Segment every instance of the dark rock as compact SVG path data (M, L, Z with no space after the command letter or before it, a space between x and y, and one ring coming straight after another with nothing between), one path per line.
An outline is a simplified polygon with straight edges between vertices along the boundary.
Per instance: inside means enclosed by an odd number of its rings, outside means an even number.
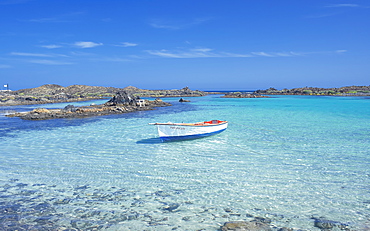
M312 219L314 219L314 226L322 230L330 230L336 227L340 228L342 230L349 230L348 227L348 225L338 222L324 219L322 218L317 218L313 217Z
M172 203L163 207L163 210L168 210L166 211L174 212L174 210L178 209L180 206L180 204L178 203Z
M228 208L225 208L224 211L228 213L232 213L233 212L232 209Z
M63 199L57 200L54 202L54 205L65 204L66 204L70 203L71 199L67 198Z
M163 191L157 191L153 193L155 194L154 195L162 197L168 197L172 195L168 193Z
M20 183L19 182L16 186L20 188L22 188L28 186L28 184Z
M262 217L255 217L254 221L260 222L264 223L269 224L272 222L271 219Z
M68 105L64 107L63 110L69 112L76 112L77 108L73 105Z
M190 100L185 100L182 98L180 98L179 102L190 102Z
M136 102L137 98L135 98L132 94L125 91L121 91L123 92L117 92L115 96L110 99L105 105L111 106L122 105L136 105Z
M191 217L190 216L186 216L182 218L182 220L187 221L191 220Z
M84 186L80 186L75 188L75 190L84 190L90 188L89 186L85 185Z
M271 227L269 225L259 222L253 221L249 222L243 221L234 221L230 222L226 222L221 228L222 231L265 231L272 231Z
M283 228L279 228L278 231L293 231L293 229L292 228L282 227Z

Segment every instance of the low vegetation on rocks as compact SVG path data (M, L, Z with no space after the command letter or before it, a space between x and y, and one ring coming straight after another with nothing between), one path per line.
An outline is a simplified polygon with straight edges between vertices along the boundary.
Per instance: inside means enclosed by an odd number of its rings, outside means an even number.
M227 93L223 96L220 97L223 98L269 98L269 96L265 96L260 94L253 93L241 92L229 92L231 93Z
M195 91L191 90L187 87L179 90L145 90L130 86L125 88L91 86L81 85L73 85L66 87L54 84L47 84L39 87L19 90L15 91L0 91L0 106L24 105L35 104L41 104L65 102L88 101L86 100L109 98L114 96L118 92L124 91L131 94L135 97L152 97L156 98L161 97L188 97L203 96L207 93L196 90Z
M160 99L150 100L141 100L129 93L123 91L119 92L106 103L99 105L95 105L76 107L73 105L68 105L62 109L52 109L38 108L33 110L29 112L23 112L10 114L5 116L12 117L18 117L22 119L29 120L44 120L48 119L69 118L82 118L86 117L107 115L116 114L120 114L137 111L151 110L156 107L172 106L171 104L164 102Z
M273 95L317 95L340 96L366 96L370 95L370 86L346 86L348 87L332 88L328 88L308 87L278 90L274 88L270 88L265 90L258 90L254 92L258 94Z

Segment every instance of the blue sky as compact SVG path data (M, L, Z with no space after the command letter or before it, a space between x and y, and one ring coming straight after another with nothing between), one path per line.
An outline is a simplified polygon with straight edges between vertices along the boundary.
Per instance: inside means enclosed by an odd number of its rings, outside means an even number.
M62 0L0 0L0 75L1 85L8 83L11 89L37 87L44 84L58 84L65 86L76 84L119 87L134 86L145 89L179 89L188 85L191 89L208 90L242 90L263 89L274 87L279 89L309 86L318 87L337 87L353 85L370 85L370 2L366 0L231 0Z

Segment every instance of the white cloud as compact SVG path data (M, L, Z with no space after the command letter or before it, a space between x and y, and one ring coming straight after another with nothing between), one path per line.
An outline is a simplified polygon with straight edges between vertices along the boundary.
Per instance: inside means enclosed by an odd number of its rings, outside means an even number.
M59 45L50 44L52 45L42 45L41 47L49 49L53 49L63 47Z
M349 3L350 4L329 4L322 7L327 8L333 8L329 10L331 11L329 12L319 14L309 15L305 17L307 18L321 18L330 17L342 14L351 8L354 9L354 8L361 9L365 9L370 7L362 5L357 4L353 4ZM342 8L341 9L341 10L338 9Z
M70 55L75 56L93 56L96 54L87 52L76 51L72 51L71 53L70 51Z
M252 57L252 55L248 54L239 54L223 52L213 52L213 50L209 48L195 48L197 49L192 49L185 51L178 51L158 50L148 50L147 52L152 55L169 58L213 58L242 57Z
M16 52L11 52L10 55L21 56L36 57L53 57L53 55L48 54L32 53Z
M42 59L44 60L29 60L28 62L37 64L50 65L70 65L74 63L69 62L65 62L52 60L48 60Z
M360 5L356 4L329 4L331 5L327 5L326 7L330 7L334 8L341 7L353 7L351 8L356 7L360 7Z
M250 54L257 56L271 57L275 57L275 55L266 53L267 52L253 52Z
M77 20L80 16L86 14L83 12L67 12L69 13L58 15L53 16L55 17L36 18L32 19L24 20L23 21L35 23L63 23L70 22L68 23L74 22L78 21Z
M81 48L91 48L103 45L103 43L86 42L83 41L79 42L75 42L74 45Z
M158 50L147 50L146 52L152 55L167 58L239 58L262 57L291 57L311 55L339 54L347 52L346 50L327 51L317 52L291 52L293 51L287 52L252 52L244 54L233 53L223 52L216 52L209 48L195 48L197 49L192 49L184 51L180 51Z
M134 47L139 45L135 43L133 43L127 42L123 42L120 44L115 46L126 47Z
M174 30L182 29L190 27L201 24L210 20L212 20L209 18L196 18L196 19L184 21L168 21L160 19L158 19L152 20L152 21L149 25L155 28L163 29L167 29Z
M56 18L39 18L35 19L31 19L27 21L29 22L43 23L48 22L63 22Z
M177 51L173 52L166 50L148 50L147 52L152 55L163 57L172 58L199 58L212 57L216 57L217 55L208 51L211 51L208 49L204 50L196 49L191 49L193 50L185 51Z
M181 26L172 25L168 25L161 23L163 24L159 23L150 23L150 27L151 26L155 28L164 29L169 29L176 30L181 28Z
M123 58L115 57L102 57L100 58L94 58L90 59L91 61L106 62L128 62L133 60Z
M251 52L251 54L255 57L260 57L258 56L267 57L288 57L299 56L303 56L308 53L291 52Z
M10 67L12 66L4 64L0 64L0 69L12 68Z
M205 53L210 52L213 50L209 48L194 48L196 49L192 49L192 51L197 52L201 52Z
M11 52L10 55L18 56L31 57L68 57L67 55L61 54L50 54L34 53L18 52Z

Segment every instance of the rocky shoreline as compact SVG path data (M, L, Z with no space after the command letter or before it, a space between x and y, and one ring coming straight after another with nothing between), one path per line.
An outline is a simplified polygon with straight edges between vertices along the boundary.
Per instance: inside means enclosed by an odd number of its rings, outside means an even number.
M229 92L231 93L227 93L223 96L220 97L223 98L270 98L269 96L265 96L260 94L257 94L253 92L254 93L240 92Z
M120 92L124 91L129 93L136 97L160 98L171 97L199 97L211 94L225 94L220 98L268 98L268 95L303 95L326 96L370 96L370 86L353 86L337 88L326 88L308 87L278 90L274 88L270 88L265 90L258 90L252 93L242 92L233 92L231 91L226 93L220 92L207 92L196 90L191 90L187 87L177 90L149 90L141 89L131 86L123 88L77 85L73 85L66 87L54 84L48 84L35 88L24 89L16 91L0 91L0 106L32 105L33 104L45 104L65 102L89 101L89 100L109 98L114 96L116 92Z
M286 89L278 90L274 88L270 88L265 90L258 90L253 93L259 94L270 95L305 95L328 96L370 96L370 86L346 86L348 87L334 88L328 88L306 87L300 88Z
M72 118L83 118L87 117L108 115L115 114L121 114L130 112L139 111L151 110L155 107L171 106L171 104L164 102L160 99L150 100L140 100L140 98L134 96L126 91L121 91L123 92L119 92L107 102L101 105L95 105L76 107L72 105L69 105L62 109L52 109L38 108L28 112L15 113L6 115L8 117L18 117L25 120L44 120L49 119Z
M149 97L153 98L174 97L198 97L207 95L206 92L195 90L190 90L187 86L179 90L145 90L130 86L125 88L104 87L80 85L73 85L66 87L54 84L48 84L35 88L24 89L16 91L0 91L0 106L30 105L35 104L44 104L66 102L71 102L86 101L96 99L112 98L117 92L125 91L136 97Z

